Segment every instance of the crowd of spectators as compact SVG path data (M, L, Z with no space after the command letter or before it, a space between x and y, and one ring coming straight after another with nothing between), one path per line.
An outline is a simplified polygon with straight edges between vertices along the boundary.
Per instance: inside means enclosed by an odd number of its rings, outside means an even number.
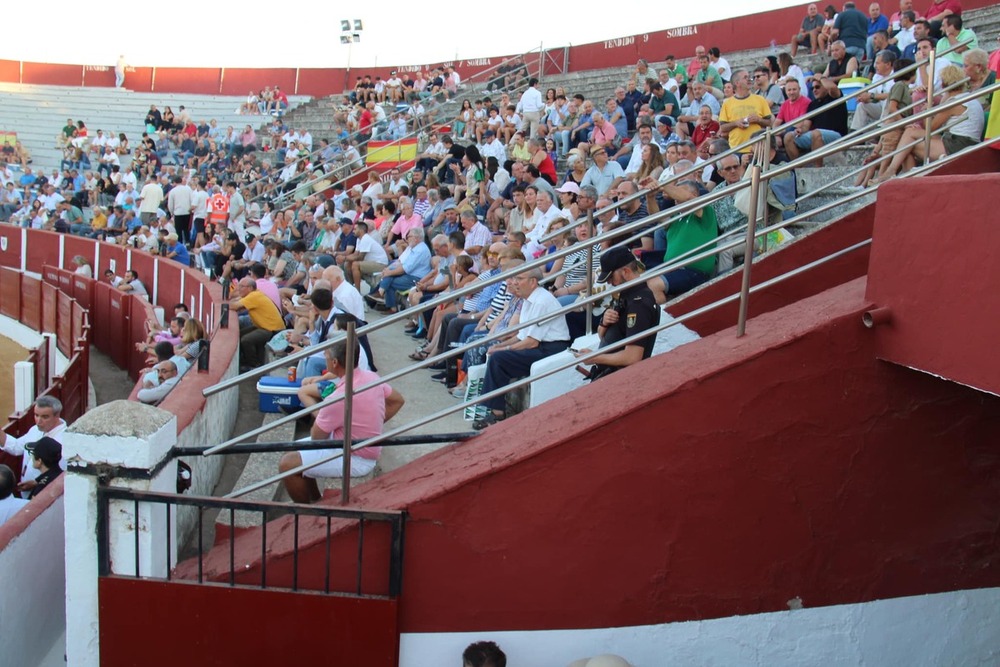
M733 67L720 48L699 46L686 64L669 54L657 71L644 58L608 95L592 98L556 87L543 90L521 65L496 74L483 94L462 100L463 84L453 68L361 78L334 113L332 134L318 139L275 116L264 133L194 121L189 111L151 108L130 169L111 165L109 177L91 179L71 169L24 183L5 183L4 211L15 222L113 241L202 269L231 288L241 331L240 364L244 371L265 363L268 348L279 354L321 342L346 325L341 314L362 325L371 311L411 312L406 332L422 343L411 356L419 360L494 333L508 333L457 358L432 365L433 377L459 398L466 397L468 367L485 364L484 390L497 389L527 373L532 362L562 350L587 329L583 308L517 331L517 324L574 303L586 289L588 273L611 287L638 280L645 270L713 245L748 222L735 194L689 211L667 227L591 241L592 237L739 183L754 156L747 142L768 128L784 127L763 151L773 165L816 150L850 133L912 113L907 107L928 93L926 62L931 51L969 40L934 77L935 102L994 82L995 76L952 0L936 4L922 18L906 0L888 19L874 3L866 17L849 2L825 20L811 4L789 52L766 57L757 67ZM663 273L623 301L611 301L593 323L605 345L656 325L656 307L749 259L730 251ZM367 172L367 181L345 189L344 178L364 172L362 153L368 140L399 137L424 131L413 168ZM986 99L935 115L930 126L948 130L931 144L931 159L981 140ZM890 158L888 153L924 132L918 126L884 135L872 146L871 167L859 186L890 177L923 159L921 143ZM319 401L336 389L328 357L319 352L297 367L303 403ZM578 251L428 310L424 303L567 247ZM596 378L649 356L652 345L639 344L600 357L589 372ZM147 376L153 398L181 372L175 349L154 350L155 372ZM852 121L840 100L842 80L867 72L881 85L859 97ZM795 206L793 178L790 192L774 186L768 214L779 219ZM810 72L793 61L798 46L830 55L825 67ZM245 113L275 111L273 90L247 97ZM492 401L479 429L506 416L503 398ZM374 373L376 354L366 339L359 363ZM147 288L135 274L123 278L120 289L142 293ZM62 133L69 147L79 141L82 122ZM454 98L458 115L443 118L437 111ZM913 76L895 75L915 60L921 66ZM313 499L313 487L295 487L298 497ZM84 143L76 148L94 154L109 150ZM717 162L708 161L732 148L738 152ZM95 212L88 221L82 212L89 204Z

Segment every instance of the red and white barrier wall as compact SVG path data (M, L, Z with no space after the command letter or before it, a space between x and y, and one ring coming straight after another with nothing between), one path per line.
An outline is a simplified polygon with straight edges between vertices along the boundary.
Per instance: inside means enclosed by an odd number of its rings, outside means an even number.
M70 423L86 409L89 364L85 352L88 340L137 381L147 356L136 351L133 343L145 337L145 322L152 318L154 303L171 312L174 304L183 301L205 325L211 342L208 373L192 369L158 407L177 416L177 441L182 445L217 443L229 436L236 416L237 390L222 392L206 400L200 390L236 373L238 365L238 328L218 328L222 289L200 272L136 250L94 240L43 231L0 225L0 315L37 331L55 332L59 351L70 359L53 394L64 402L64 414ZM119 275L130 269L137 271L150 293L151 302L120 292L105 281L80 277L65 268L76 254L89 260L97 277L109 268ZM220 456L189 461L194 470L192 493L211 495L224 462ZM26 526L13 521L0 528L0 551ZM30 412L13 416L10 433L23 434L34 422ZM77 347L82 354L74 354L74 341L85 341ZM49 386L48 380L36 382L39 387ZM178 526L182 533L189 527Z

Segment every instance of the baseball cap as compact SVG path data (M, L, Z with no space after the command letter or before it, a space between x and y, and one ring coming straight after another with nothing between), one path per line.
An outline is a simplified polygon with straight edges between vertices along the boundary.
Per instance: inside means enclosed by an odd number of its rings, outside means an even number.
M580 189L578 185L574 182L570 181L566 181L562 186L556 189L557 192L564 193L568 192L579 195L580 193Z
M485 137L494 137L496 136L494 131L492 130L487 130L484 134Z
M46 436L36 441L25 445L25 449L33 456L42 460L45 464L50 466L58 463L62 456L62 447L59 442L50 437Z
M603 253L600 259L600 266L601 270L598 278L598 282L607 282L615 270L625 267L633 263L638 263L641 271L645 268L637 259L633 253L625 247L615 247Z

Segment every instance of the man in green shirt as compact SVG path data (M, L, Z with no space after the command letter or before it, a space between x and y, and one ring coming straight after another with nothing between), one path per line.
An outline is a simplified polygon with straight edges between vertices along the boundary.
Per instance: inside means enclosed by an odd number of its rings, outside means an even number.
M69 145L75 131L77 130L71 118L67 118L67 125L63 127L61 133L57 138L58 143L57 148L63 148Z
M721 76L717 70L710 64L710 60L708 54L703 54L698 57L700 68L695 77L698 81L703 82L710 90L708 91L721 100L723 96L723 88L724 84Z
M666 114L672 116L675 120L680 112L680 105L675 96L658 82L652 85L651 90L651 94L649 103L654 115Z
M686 94L688 80L688 75L685 67L677 65L675 59L675 55L667 55L665 59L665 65L661 72L665 72L669 77L677 82L679 86L679 98L683 98Z
M682 262L697 254L714 249L718 231L718 224L714 209L710 206L704 206L673 221L666 229L667 246L663 262L668 263L682 256ZM658 304L664 304L670 298L688 291L710 279L715 274L716 256L709 256L670 271L647 282ZM704 192L696 181L686 180L679 183L663 186L662 191L665 196L680 204L700 196Z
M62 222L68 227L70 232L75 235L86 235L92 231L91 226L85 222L82 210L71 201L67 200L60 203L60 208L63 209Z

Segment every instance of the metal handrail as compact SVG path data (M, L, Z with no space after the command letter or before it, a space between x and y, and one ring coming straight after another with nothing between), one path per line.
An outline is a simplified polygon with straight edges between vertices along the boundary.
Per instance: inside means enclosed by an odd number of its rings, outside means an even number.
M512 329L488 335L455 348L448 349L438 354L382 376L377 380L353 390L359 392L396 379L445 359L462 354L468 350L509 335ZM719 245L713 250L706 245L703 249L695 249L681 257L646 271L640 279L618 286L618 290L634 285L665 273L744 245L744 241L738 240ZM294 414L283 417L203 451L206 456L216 454L238 443L311 413L342 399L338 396L302 409ZM521 321L514 330L535 324L578 309L582 305L599 302L606 297L604 291L588 296L582 296L573 303L534 319ZM755 236L762 236L792 224L798 220L799 216L755 231ZM869 194L860 191L827 206L829 207ZM342 335L326 341L327 346L344 339ZM524 271L525 263L512 270L511 275ZM284 357L281 365L286 365L289 357Z
M469 405L477 404L572 367L614 349L637 343L650 336L734 302L740 298L740 293L735 293L669 321L661 324L607 346L573 358L569 363L523 378L491 392L475 397L475 400L451 406L390 431L353 445L352 450L376 445L382 441L464 409ZM750 289L751 293L765 289L866 246L872 242L868 239L764 282ZM338 453L322 459L273 476L227 494L225 498L235 498L268 486L290 476L299 474L316 466L341 458L342 454ZM643 282L648 278L644 274L638 278L622 285L618 289Z
M772 134L776 134L793 127L804 120L809 120L839 104L845 104L850 100L884 84L887 80L897 80L899 76L919 69L925 61L919 61L896 72L890 77L867 85L854 92L834 98L827 104L781 125L764 129ZM658 187L678 182L697 173L731 155L744 153L762 140L760 135L714 156L709 159L695 165L690 169L680 174L676 174ZM593 211L595 217L621 205L646 196L652 189L640 190L635 193L619 200L612 206ZM970 40L943 49L938 55L944 55L970 43ZM803 162L810 162L817 159L818 150L808 154L812 159ZM824 146L824 149L834 145L843 146L838 141ZM544 236L539 242L547 241L551 236ZM887 131L883 128L879 133Z
M267 527L269 515L292 515L292 546L293 560L291 590L299 590L298 562L300 517L325 520L328 547L331 533L335 527L333 520L357 522L360 526L354 595L363 595L361 556L365 522L386 523L390 531L388 555L388 598L396 598L400 593L403 562L403 539L406 514L399 510L368 510L357 508L339 508L317 504L280 503L267 501L235 501L231 498L198 496L147 491L98 485L97 490L97 504L98 574L103 577L114 575L150 577L149 573L140 573L141 545L139 530L133 531L134 575L114 571L114 564L111 552L110 514L112 503L124 503L138 521L141 504L150 508L163 505L166 516L166 581L173 580L172 564L171 509L178 507L197 507L197 584L205 583L203 538L203 510L216 509L228 513L230 526L228 585L267 588ZM235 515L237 511L260 514L262 530L259 583L238 582L235 554ZM323 588L313 590L337 594L352 591L335 591L331 588L330 567L330 552L328 548Z
M721 190L716 190L678 206L651 215L588 239L589 244L615 239L624 233L648 229L650 223L669 218L663 225L669 224L681 215L689 213L751 185L745 180ZM788 163L775 166L762 176L765 181L794 169L799 165L819 159L884 132L901 128L915 121L930 117L937 113L942 106L921 112L886 126L852 134ZM487 285L503 280L529 269L539 267L554 259L576 253L576 248L570 246L525 263L508 272L503 272L484 281L478 281L422 303L422 309L427 309L451 302L458 297L478 292ZM330 339L204 389L203 394L208 396L280 367L287 366L289 362L306 358L335 343L337 339ZM358 329L358 335L364 335L409 317L404 313L397 313ZM992 86L949 100L946 106L951 106L971 100L1000 89L1000 82ZM753 140L757 142L769 140L769 134L764 134ZM638 194L628 197L633 200Z
M374 445L412 429L434 421L439 418L466 408L469 404L477 404L553 374L611 350L636 342L662 330L732 302L739 298L742 306L750 294L773 285L860 248L871 243L869 239L797 268L750 288L745 284L740 293L729 296L691 312L673 321L653 328L573 359L552 369L511 383L470 401L443 410L378 436L352 446L352 450ZM232 493L229 497L235 497L267 486L288 476L298 474L315 466L341 458L344 454L339 452L320 461L291 470ZM914 169L902 177L911 177L935 170L946 164L967 154L986 147L988 143L979 143L935 163ZM765 235L771 231L789 225L792 221L783 221L775 225L760 230L750 237ZM648 273L615 288L621 290L643 282L650 277ZM867 193L856 193L843 199L852 199ZM491 337L475 341L474 345L480 345ZM362 390L381 383L374 382L358 390ZM696 261L701 257L694 257L684 263ZM725 247L739 246L738 241ZM590 300L604 295L592 295Z
M462 409L471 404L475 404L506 393L513 389L526 385L559 371L570 367L581 361L639 340L650 332L654 333L733 301L738 297L743 301L750 294L871 243L869 239L820 260L810 263L762 283L755 287L745 290L745 294L735 294L691 312L674 321L602 348L587 355L575 358L569 363L539 374L513 382L488 394L478 397L473 401L440 411L408 425L403 426L352 447L356 449L373 445ZM949 163L987 146L987 142L982 142L945 157L931 164L918 167L900 176L902 178L909 178L932 172ZM856 192L826 206L815 209L812 213L832 208L843 203L871 193L881 185L877 185L868 191ZM757 230L754 237L765 235L794 223L800 216ZM619 286L619 290L643 282L653 275L658 275L666 270L662 265L652 272L648 272L634 280ZM457 353L508 334L508 331L483 338L452 352ZM269 481L265 481L235 492L231 495L236 496L252 491L284 478L279 476ZM323 461L285 473L284 476L288 476L338 458L343 454L336 454ZM680 264L685 265L716 253L708 252L691 257ZM717 249L720 251L740 246L742 242L737 241ZM377 385L382 382L374 382L359 389L361 391ZM589 300L603 298L603 294L588 296ZM428 361L410 368L422 367ZM526 326L543 318L538 318L534 321L525 323ZM436 358L443 358L449 355L443 354ZM313 409L318 409L321 405L315 405ZM676 263L669 267L674 268Z
M919 142L916 141L903 147L899 147L887 154L878 156L880 158L872 163L866 163L842 176L811 191L796 199L796 204L815 196L840 183L886 160ZM925 102L922 100L905 106L897 110L892 116L902 118L901 114L907 111L911 111ZM969 77L965 77L959 81L939 91L943 94L958 88L969 82ZM874 128L879 128L881 121L872 124ZM946 127L941 127L937 132L943 132ZM880 128L880 134L886 131Z

